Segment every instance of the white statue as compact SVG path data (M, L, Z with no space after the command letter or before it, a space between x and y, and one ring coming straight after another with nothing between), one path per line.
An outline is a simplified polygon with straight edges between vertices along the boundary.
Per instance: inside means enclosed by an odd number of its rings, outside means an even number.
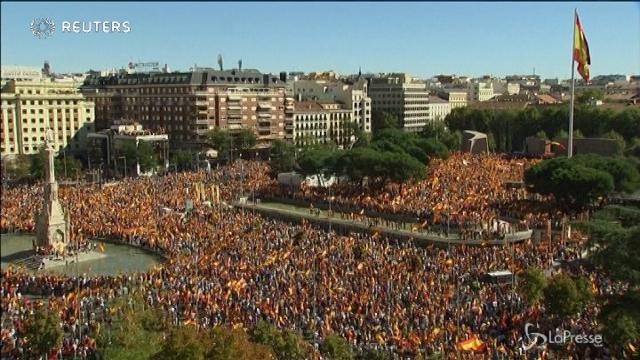
M55 149L54 146L54 136L53 131L52 129L48 129L46 132L45 143L45 148L50 149Z

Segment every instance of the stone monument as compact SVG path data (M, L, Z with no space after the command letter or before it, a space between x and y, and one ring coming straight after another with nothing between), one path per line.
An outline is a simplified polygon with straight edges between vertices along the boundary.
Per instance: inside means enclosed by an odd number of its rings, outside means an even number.
M37 245L41 247L64 250L69 242L70 226L69 216L66 216L58 197L58 184L55 178L54 159L55 148L54 145L53 132L50 128L46 133L46 137L44 145L43 154L46 158L45 165L45 179L43 203L40 213L38 214L36 227L37 235Z

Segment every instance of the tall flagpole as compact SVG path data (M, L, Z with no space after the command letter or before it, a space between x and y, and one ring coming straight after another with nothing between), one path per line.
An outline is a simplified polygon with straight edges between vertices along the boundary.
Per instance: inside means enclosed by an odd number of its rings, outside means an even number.
M574 107L575 77L574 79L575 71L574 56L575 48L575 44L577 13L577 9L574 8L574 20L572 25L573 27L573 37L571 42L572 46L571 55L571 94L570 103L569 122L568 147L567 145L568 153L568 158L571 158L573 154L573 131L574 111Z

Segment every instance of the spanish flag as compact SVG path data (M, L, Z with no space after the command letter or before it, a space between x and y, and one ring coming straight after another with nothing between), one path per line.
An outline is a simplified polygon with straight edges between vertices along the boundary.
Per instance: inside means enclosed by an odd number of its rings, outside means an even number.
M457 343L456 347L460 350L467 351L482 352L486 351L486 344L476 336L475 335L470 338L470 339Z
M588 82L590 74L589 71L590 60L590 56L588 44L581 25L577 12L576 11L575 16L573 51L573 60L578 63L578 71L584 80Z

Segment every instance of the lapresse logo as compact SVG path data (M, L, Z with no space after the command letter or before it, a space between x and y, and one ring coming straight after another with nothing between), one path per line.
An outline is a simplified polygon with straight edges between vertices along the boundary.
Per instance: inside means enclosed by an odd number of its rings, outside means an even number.
M596 347L603 347L603 340L601 334L576 334L578 335L573 334L568 330L559 331L554 334L552 334L550 330L547 335L537 332L532 332L531 329L534 325L530 323L525 323L525 336L519 339L522 343L522 350L527 351L537 346L543 346L546 344L564 344L572 342L576 344L590 344Z
M65 20L60 22L59 32L64 33L74 34L93 33L127 33L131 31L131 25L129 21L98 20L92 21L69 20ZM56 30L56 23L49 17L39 17L33 19L30 24L30 29L34 36L40 39L44 39L52 36Z

